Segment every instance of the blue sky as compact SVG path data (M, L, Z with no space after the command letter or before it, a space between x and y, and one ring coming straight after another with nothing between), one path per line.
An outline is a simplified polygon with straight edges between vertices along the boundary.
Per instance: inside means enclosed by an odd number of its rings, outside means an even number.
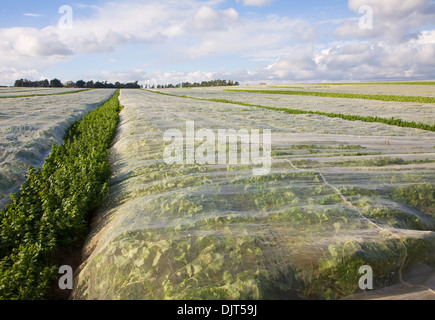
M216 78L233 79L243 83L255 83L259 82L284 83L314 81L332 81L429 79L435 75L435 3L430 0L335 0L328 1L312 0L299 1L269 0L165 0L155 1L141 0L69 2L52 0L41 1L2 1L0 8L0 84L10 85L18 78L38 79L58 77L64 81L86 79L117 81L139 81L144 84L172 83L207 80ZM66 29L59 27L59 7L69 5L73 12L72 29ZM372 9L373 27L361 28L360 19L369 12L358 11L364 5Z

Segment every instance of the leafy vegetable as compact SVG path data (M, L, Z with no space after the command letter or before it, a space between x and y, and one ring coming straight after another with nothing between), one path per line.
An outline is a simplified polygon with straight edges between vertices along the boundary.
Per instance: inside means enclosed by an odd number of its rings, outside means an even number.
M27 180L21 187L21 192L17 195L11 195L12 202L0 211L0 237L1 241L0 252L0 299L42 299L46 289L53 277L56 268L53 263L54 254L62 248L70 247L86 236L88 216L108 195L107 181L112 173L108 161L108 150L119 119L118 91L111 99L99 108L86 115L80 120L74 123L67 133L63 145L54 146L42 169L36 170L30 166Z

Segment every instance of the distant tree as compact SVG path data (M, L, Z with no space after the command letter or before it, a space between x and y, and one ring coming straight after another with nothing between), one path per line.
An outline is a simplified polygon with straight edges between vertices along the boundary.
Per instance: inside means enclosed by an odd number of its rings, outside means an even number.
M76 86L79 88L85 88L86 86L86 82L82 80L78 80L76 83Z
M58 88L63 87L63 85L61 81L55 78L56 79L52 79L50 82L50 87Z
M76 83L73 81L69 81L63 86L67 88L72 88L76 87Z
M49 87L49 83L47 79L43 80L36 81L32 81L25 79L19 79L21 80L16 80L14 86L17 87Z
M92 88L109 88L132 89L138 89L144 87L148 89L154 89L156 85L147 84L144 86L140 85L138 81L126 83L115 82L115 84L111 83L98 81L94 83L92 80L87 82L83 80L79 80L75 83L72 81L70 81L65 84L65 87ZM209 81L203 81L200 83L196 82L192 84L188 82L181 83L175 84L177 85L169 84L158 85L157 84L157 88L181 88L200 87L223 86L236 86L240 85L239 82L235 82L232 80L213 80ZM47 79L43 80L36 81L32 81L25 79L20 79L15 81L14 87L62 87L64 86L60 80L54 79L49 82Z
M49 87L50 85L49 81L47 80L49 79L44 79L46 80L42 80L41 83L42 83L41 87Z
M104 86L104 84L102 82L98 81L97 80L94 84L93 88L103 88Z
M21 80L16 80L14 86L15 87L23 87L24 85L24 79L19 79Z

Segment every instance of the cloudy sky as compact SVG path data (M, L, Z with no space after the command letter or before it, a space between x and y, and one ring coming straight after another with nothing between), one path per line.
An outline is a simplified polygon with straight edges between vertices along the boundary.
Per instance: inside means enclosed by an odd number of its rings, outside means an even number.
M158 84L201 81L215 79L232 79L243 83L282 83L316 81L422 80L435 78L435 0L429 0L227 0L163 0L155 1L141 0L68 2L64 0L3 0L0 5L0 85L12 85L15 79L24 78L34 80L57 77L64 81L86 79L128 82L138 80L142 84ZM60 10L63 5L68 5L73 11Z

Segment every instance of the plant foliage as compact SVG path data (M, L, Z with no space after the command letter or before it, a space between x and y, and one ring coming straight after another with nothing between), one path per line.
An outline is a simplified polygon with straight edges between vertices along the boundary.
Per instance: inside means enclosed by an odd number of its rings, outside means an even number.
M30 166L27 180L21 187L20 195L11 195L11 202L0 213L0 300L42 299L49 283L54 279L56 268L53 262L54 255L61 249L70 248L86 235L89 214L102 202L108 194L107 182L112 174L108 160L108 150L119 120L120 105L118 101L119 89L111 99L73 124L66 134L63 145L53 147L51 154L45 161L43 168L36 170Z

